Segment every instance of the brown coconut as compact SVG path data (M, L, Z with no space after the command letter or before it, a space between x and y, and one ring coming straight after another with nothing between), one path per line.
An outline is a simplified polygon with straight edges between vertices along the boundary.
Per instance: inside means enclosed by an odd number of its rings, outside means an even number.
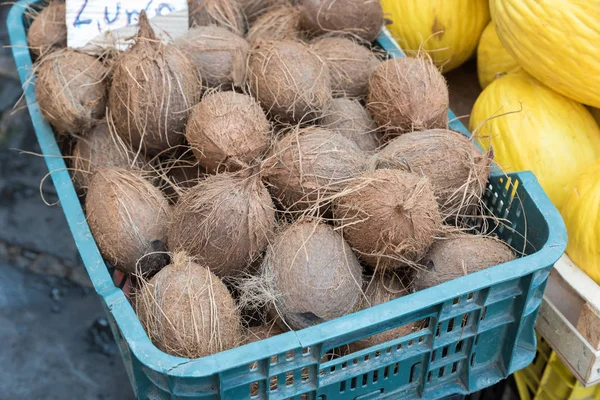
M258 259L266 247L275 227L275 208L268 192L258 177L245 174L224 173L208 177L183 193L174 208L168 230L168 245L171 250L184 250L220 277L229 277L239 275L248 269L251 263Z
M260 105L250 96L234 92L212 92L205 96L201 102L192 110L186 129L186 137L193 149L194 153L200 164L210 172L229 170L233 171L245 168L256 163L269 144L270 125Z
M301 26L315 36L320 34L332 32L339 32L353 35L369 42L373 42L378 35L384 22L383 11L379 1L375 0L300 0L301 20Z
M241 35L245 32L245 20L241 5L238 0L188 0L189 16L189 21L190 27L214 25L220 26Z
M331 100L331 93L329 72L324 62L311 50L305 44L289 40L262 42L252 50L249 60L249 73L248 82L251 93L261 104L270 116L282 122L309 122L320 118Z
M255 342L267 339L274 336L284 333L278 325L273 322L265 325L255 326L251 327L247 329L245 337L244 344Z
M281 328L298 330L351 313L361 294L362 276L360 263L348 245L332 227L319 222L303 221L291 225L277 235L273 243L269 248L261 267L261 275L262 281L257 292L264 291L272 312L280 317Z
M389 135L394 136L405 132L448 127L449 93L445 79L441 73L430 60L422 57L414 58L407 57L387 60L379 65L371 77L367 102L367 108L379 126L386 129Z
M367 93L370 77L381 62L374 53L365 47L348 38L338 37L323 37L312 43L311 47L319 57L324 60L329 68L331 77L332 91L334 97L344 97L359 98L364 97Z
M479 150L475 144L465 136L457 132L443 129L435 129L424 131L406 133L390 141L377 155L377 168L398 168L408 170L427 177L432 185L443 216L456 216L468 213L471 206L478 204L484 192L490 173L492 158Z
M61 48L65 48L67 45L66 8L64 1L53 1L35 15L27 33L27 40L30 50L37 56L44 55L54 50Z
M391 268L412 265L424 256L441 228L442 221L432 187L427 178L420 175L399 170L382 169L362 174L333 202L333 216L342 227L343 236L353 246L364 261L374 268Z
M190 358L197 358L220 352L238 346L242 341L242 332L239 314L234 300L224 283L208 269L193 261L183 253L176 253L171 264L163 269L150 280L142 284L136 303L136 312L151 341L161 350L172 355Z
M345 98L332 99L332 101L327 112L320 121L320 125L328 129L330 129L355 142L360 149L366 152L371 152L376 150L379 146L379 134L375 123L368 114L364 107L358 101Z
M159 173L162 179L161 189L167 198L173 203L177 202L180 194L186 189L194 186L201 180L205 178L207 174L206 170L199 164L191 149L188 149L179 156L162 161L159 168Z
M480 236L461 234L437 240L426 255L421 261L422 268L417 269L413 283L416 290L422 290L496 265L510 261L516 258L511 248L503 242L493 237Z
M204 86L211 88L223 86L233 86L240 87L244 84L246 73L247 59L250 47L247 41L239 35L219 26L201 26L189 30L186 34L175 40L175 46L188 56L197 69Z
M104 257L119 270L128 273L153 273L168 263L168 258L165 254L166 249L167 227L169 208L168 202L160 191L145 179L141 171L108 168L98 170L91 179L86 196L86 216L92 233Z
M253 46L261 41L272 40L300 40L304 37L299 26L299 8L289 5L285 5L273 9L259 17L256 21L252 23L246 37L247 41Z
M295 130L279 138L274 144L263 166L263 175L274 195L284 208L292 210L304 210L322 207L326 207L335 195L342 191L351 180L366 170L367 164L366 156L353 141L341 135L327 129L318 127L309 127Z
M376 273L372 278L365 282L364 287L364 296L362 296L356 306L356 311L382 304L409 294L400 278L394 274L390 274ZM349 345L351 353L361 350L407 335L418 329L414 323L410 323L405 325L385 331L381 333L364 338Z
M183 53L172 45L166 44L157 39L149 24L146 14L141 12L138 34L135 45L120 56L115 69L109 98L111 117L118 134L136 150L141 147L153 155L182 143L184 138L183 131L190 110L199 101L201 86L193 65Z
M92 176L98 169L114 167L124 169L139 169L143 168L146 162L142 155L137 155L128 148L117 135L111 133L109 128L105 123L101 123L93 128L89 133L78 139L73 150L73 180L79 187L86 188Z
M293 3L289 0L238 0L241 6L247 22L250 26L260 17L266 13L271 11L282 6L290 5Z
M107 97L107 80L108 70L99 59L70 49L64 49L46 56L37 69L36 91L37 101L42 113L59 133L79 134L88 131L96 122L104 117Z

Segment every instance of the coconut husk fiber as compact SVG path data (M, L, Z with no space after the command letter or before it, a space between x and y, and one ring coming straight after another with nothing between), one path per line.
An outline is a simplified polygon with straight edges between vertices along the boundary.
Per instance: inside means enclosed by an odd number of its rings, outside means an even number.
M367 107L373 117L380 127L385 128L391 137L406 132L438 128L445 129L448 125L449 96L446 81L442 74L428 58L422 57L412 58L407 57L387 60L378 66L371 78L367 102Z
M234 171L256 164L269 145L270 125L261 107L251 96L234 92L213 92L206 95L200 103L193 108L186 129L186 137L193 149L194 153L200 164L210 172L214 172L227 170Z
M267 114L281 122L297 123L302 122L306 123L320 118L331 100L331 92L329 70L323 61L311 50L305 44L289 40L262 42L252 50L249 60L249 71L248 84L251 93L261 104Z
M364 283L364 296L362 296L356 306L356 311L358 311L394 300L410 293L400 278L395 274L377 273ZM414 323L410 323L405 325L398 327L364 338L349 345L350 352L356 352L409 334L418 329Z
M66 8L64 1L51 1L48 5L33 16L33 20L27 32L27 41L31 52L37 56L45 55L50 52L67 46Z
M249 176L245 173L223 173L210 176L182 193L178 203L174 207L168 229L168 247L173 250L184 250L220 277L231 277L240 275L248 269L251 263L258 259L266 247L275 229L275 207L267 190L257 175Z
M355 249L363 260L376 269L382 269L412 266L425 255L442 226L442 221L432 187L427 178L416 174L399 170L382 169L371 172L367 172L358 177L333 201L333 217L342 228L342 235Z
M303 39L303 34L299 26L299 8L289 5L283 5L269 11L262 15L252 23L246 37L247 41L253 46L257 44L261 41L272 40L292 40L299 41Z
M424 266L416 271L413 283L416 290L422 290L496 265L510 261L516 258L514 253L510 247L500 240L493 237L487 236L456 234L451 236L438 239L420 263Z
M362 269L358 260L342 237L329 226L320 222L305 220L290 225L280 232L269 247L261 268L260 275L245 282L242 286L242 303L264 303L272 310L271 314L279 316L282 329L299 330L352 312L361 293L362 277Z
M204 86L209 88L226 87L242 87L245 81L247 62L250 46L244 38L222 27L216 26L203 26L190 29L186 34L175 40L174 45L188 56L198 70L198 74L201 78Z
M225 28L239 35L243 35L246 26L245 19L240 2L237 0L188 0L189 18L190 27L214 25Z
M344 98L333 99L326 113L321 119L319 124L325 128L330 129L355 142L362 151L369 152L375 151L380 145L379 139L380 135L377 130L377 126L360 102L356 100Z
M206 177L207 173L204 167L201 166L193 154L192 150L188 148L181 154L172 158L167 159L161 162L157 169L162 179L161 188L163 192L170 202L175 203L179 200L179 194L186 189L195 186L198 182Z
M246 332L244 340L244 344L255 342L267 339L274 336L284 333L284 332L274 321L267 324L250 327L246 330Z
M341 33L350 34L369 42L373 42L378 35L384 22L383 11L379 1L375 0L300 0L301 20L302 27L313 35L335 32Z
M109 168L113 167L123 169L142 169L148 162L141 156L136 156L123 142L118 135L111 132L107 124L103 122L91 129L89 133L77 139L72 155L73 161L73 179L77 186L83 188L87 187L92 176L97 169Z
M318 127L308 127L293 130L277 139L263 165L263 176L274 196L285 209L297 211L326 208L334 196L343 190L352 179L367 169L367 158L354 142L341 135L327 129Z
M325 61L330 71L332 86L332 92L334 97L341 97L360 98L365 96L368 89L370 77L381 62L371 50L348 38L340 37L324 37L315 40L311 46L312 50Z
M457 132L441 129L413 132L404 134L390 141L377 155L377 168L398 168L410 171L427 177L432 185L440 207L441 213L445 216L458 216L468 214L471 207L479 204L485 189L489 177L492 160L491 154L482 153L473 142L465 136Z
M201 83L190 60L178 49L157 39L149 24L146 14L142 12L140 16L139 29L135 44L120 56L116 64L109 98L111 119L119 136L135 150L142 149L152 155L181 144L184 139L183 131L191 108L200 100Z
M168 263L168 258L165 254L169 208L168 202L160 191L145 179L141 171L127 170L115 168L99 169L92 177L88 189L85 204L87 221L103 256L114 266L123 272L147 274L155 272Z
M36 93L37 101L43 115L59 133L76 134L88 131L96 122L104 117L107 97L107 80L108 70L100 59L69 49L62 49L46 56L37 68Z
M247 23L251 26L257 19L266 13L271 11L282 6L290 5L293 3L289 0L239 0L241 7L246 18Z
M172 263L164 268L150 280L142 284L136 303L136 312L151 341L161 350L169 354L189 358L198 358L230 349L241 344L243 338L239 314L234 300L224 283L207 268L195 262L183 253L175 253Z

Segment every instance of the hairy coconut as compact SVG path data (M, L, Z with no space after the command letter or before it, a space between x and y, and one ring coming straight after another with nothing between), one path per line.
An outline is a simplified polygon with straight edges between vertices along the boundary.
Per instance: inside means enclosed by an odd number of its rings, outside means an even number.
M324 207L331 201L332 197L344 189L352 179L366 170L367 164L366 156L353 141L325 128L315 127L297 129L279 138L274 144L263 166L263 175L275 197L286 209L297 210L304 210L316 207Z
M86 188L93 174L99 169L112 167L125 169L132 168L143 168L147 161L141 155L137 155L128 148L123 142L118 135L111 133L109 128L106 123L101 123L93 128L89 133L82 137L78 138L73 151L73 180L79 187Z
M371 77L367 103L367 107L373 117L380 127L385 128L391 136L406 132L438 128L447 128L448 122L449 97L447 85L444 77L430 60L422 57L412 58L407 57L387 60L379 65Z
M419 268L416 272L413 283L416 290L422 290L496 265L510 261L515 259L515 255L510 247L498 239L491 237L461 234L437 240L421 262L424 268Z
M371 279L365 282L364 287L364 296L362 296L356 306L356 311L362 310L374 306L385 303L403 296L409 294L402 281L399 277L393 274L376 273ZM410 323L405 325L385 331L381 333L364 338L349 345L351 353L361 350L410 334L417 329L415 323Z
M164 44L157 39L149 24L146 14L142 12L140 16L139 29L136 43L119 58L114 73L109 97L111 117L118 134L135 149L142 148L152 155L182 143L184 138L183 131L190 109L199 101L201 86L193 65L183 53L172 45Z
M141 171L108 168L99 170L91 177L86 198L86 216L92 233L103 255L110 263L123 272L130 273L142 272L142 274L154 272L168 263L165 245L167 237L167 227L169 208L168 202L160 191L144 178Z
M241 5L238 0L188 0L189 16L189 21L190 27L214 25L223 27L240 35L244 33L245 29L245 21Z
M180 194L186 189L192 187L197 184L200 180L204 179L207 173L205 169L198 162L191 149L187 149L183 154L177 156L161 162L159 168L159 173L163 181L161 187L167 198L173 203L177 202Z
M186 137L193 149L197 159L209 172L215 172L221 170L237 170L245 168L255 163L266 149L269 142L270 125L260 105L250 96L234 92L215 92L207 94L200 103L193 108L186 129Z
M262 42L252 50L249 60L249 73L248 82L251 93L256 97L268 114L283 122L308 122L320 118L331 100L331 93L329 72L327 66L315 53L302 43L289 40Z
M379 146L379 136L375 122L371 118L363 106L358 101L345 98L333 99L326 114L320 119L320 125L328 129L330 129L355 142L360 149L366 152L375 151Z
M367 48L350 39L342 37L323 37L315 41L311 46L312 50L325 61L330 71L333 97L354 97L359 98L365 96L367 93L370 77L381 62L374 53Z
M252 278L245 282L242 288L242 303L246 296L254 300L262 299L275 315L279 315L282 329L299 330L352 312L361 293L362 277L360 263L346 242L328 225L312 221L301 221L291 225L277 235L273 243L269 248L262 265L259 277Z
M244 84L246 73L247 59L250 47L247 41L239 35L219 26L203 26L190 29L186 34L175 40L174 45L188 56L197 69L204 86L211 88L223 86L235 86L240 87Z
M171 250L184 250L220 277L229 277L238 275L247 270L251 263L259 258L266 247L275 227L275 207L268 192L258 177L245 174L224 173L210 176L193 187L184 191L174 208L168 230L168 245Z
M251 26L246 36L249 43L254 46L260 41L273 40L301 40L303 36L299 24L299 8L290 5L286 5L273 9L259 17Z
M300 0L301 20L301 26L312 34L315 35L332 32L340 32L350 34L370 42L374 41L380 31L384 21L382 8L378 0Z
M55 0L51 2L44 8L35 15L27 33L27 40L30 50L37 56L43 55L53 50L66 47L67 43L66 7L64 2Z
M59 133L65 133L78 134L89 130L96 122L104 117L107 97L106 79L108 74L108 70L101 61L94 57L68 49L64 49L46 56L37 69L36 92L37 101L42 113Z
M432 187L426 177L400 170L382 169L365 173L356 179L333 203L333 211L334 217L342 227L343 236L358 252L365 262L375 268L390 268L411 265L424 256L441 228L442 222Z
M246 330L246 336L244 342L246 344L267 339L274 336L284 333L278 325L273 322L266 325L255 326L251 327Z
M443 215L448 216L455 216L467 213L469 207L478 204L483 194L489 177L492 158L479 150L475 144L465 136L457 132L441 129L433 129L425 131L406 133L390 141L377 155L377 168L399 168L423 175L429 179L432 185Z
M242 341L242 332L240 318L235 302L224 283L208 269L193 261L183 253L175 253L172 263L164 268L150 280L142 284L136 303L136 312L151 341L161 350L172 355L190 358L197 358L220 352L238 346Z
M240 4L247 21L250 26L260 17L266 13L271 11L282 6L291 5L293 1L287 0L238 0Z

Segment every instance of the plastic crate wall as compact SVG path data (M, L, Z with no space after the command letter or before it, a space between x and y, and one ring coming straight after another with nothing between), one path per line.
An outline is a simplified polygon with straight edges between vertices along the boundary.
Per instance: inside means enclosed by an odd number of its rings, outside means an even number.
M210 356L192 360L164 354L151 343L124 294L114 284L92 236L49 124L43 117L36 102L32 64L26 41L26 21L22 12L37 0L22 0L13 7L7 20L15 57L33 124L66 217L86 268L97 292L102 298L135 393L141 399L245 399L255 392L254 399L305 399L438 398L454 394L466 394L488 387L529 364L535 353L536 341L533 330L549 271L566 247L566 232L560 216L530 172L503 175L495 168L484 198L490 214L499 218L500 223L491 228L504 240L527 256L393 301L300 331L290 332ZM426 321L426 328L395 340L336 359L326 357L333 349L366 337L416 321ZM378 41L393 57L404 55L384 29ZM469 134L450 111L451 128Z
M544 340L541 336L537 335L538 343L536 355L533 362L528 366L522 370L515 373L514 376L518 387L521 400L600 400L600 383L587 387L580 383L558 356Z

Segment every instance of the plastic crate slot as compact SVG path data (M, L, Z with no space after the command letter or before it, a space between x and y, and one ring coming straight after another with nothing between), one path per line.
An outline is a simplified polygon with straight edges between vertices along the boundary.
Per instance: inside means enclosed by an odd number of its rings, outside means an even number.
M373 378L372 382L375 383L379 380L379 374L378 370L374 370L376 371L373 371Z
M414 341L413 340L409 340L407 344L409 348L410 347L414 344Z
M303 348L302 353L303 356L309 355L311 352L311 347L305 347L307 348Z
M306 393L305 393L300 396L300 400L309 400L309 395Z
M341 383L340 381L340 393L344 393L346 389L346 381L342 381Z
M445 368L446 367L442 367L439 369L438 376L440 378L442 378L444 376Z
M436 337L439 337L441 332L441 323L438 323L436 331Z
M368 385L368 378L369 374L363 374L362 379L362 386L364 387Z
M454 362L452 365L451 372L452 374L457 372L455 371L457 371L459 362Z
M270 364L273 365L277 364L278 360L278 355L273 355L275 356L272 356L270 360Z
M343 369L347 368L348 362L346 361L341 364L341 368Z
M295 358L295 352L296 351L292 350L286 353L286 360L291 360Z
M318 396L317 400L327 400L327 399L326 395L322 395Z
M474 353L471 356L471 358L470 362L472 368L475 364L476 353Z
M326 374L325 369L324 371L323 369L319 371L319 375L321 376L325 376Z
M308 367L303 367L301 370L301 381L304 382L308 381L310 378L310 368Z
M431 382L432 376L432 371L429 371L428 374L427 378L427 382Z
M462 328L466 327L468 323L470 318L470 314L465 314L462 319L461 326Z
M393 375L397 375L399 370L399 363L396 363L394 364Z
M350 389L352 390L356 389L357 381L357 377L355 377L351 378L351 380Z
M444 346L442 349L442 358L443 358L447 357L448 353L448 346Z
M253 362L249 364L249 369L250 371L254 371L258 369L258 362L256 361Z
M367 353L364 357L364 361L369 361L370 357L369 353L368 355Z
M481 312L480 320L483 321L485 318L487 310L487 307L483 307L482 311Z
M447 332L451 332L453 330L454 326L454 319L451 319L448 324L447 331Z
M457 297L453 299L453 305L459 304L460 300L460 299L461 298Z
M294 372L292 371L288 371L287 373L286 371L285 384L287 386L292 386L294 383Z
M431 360L432 364L434 362L436 358L437 350L433 350L431 354Z
M398 351L400 351L402 348L402 343L398 343L400 344L397 344L396 349Z
M420 365L420 362L416 363L411 367L411 369L409 379L409 383L411 383L415 381L417 373L417 369Z
M474 297L474 293L473 292L469 292L471 293L468 293L467 297L467 301L471 301Z
M424 337L422 336L421 335L418 339L418 343L422 343L424 341Z
M478 344L479 339L479 335L477 335L476 337L475 335L474 345L477 346Z
M456 343L455 353L460 353L462 349L462 347L463 341L461 340Z
M278 376L272 376L270 380L270 391L272 392L277 390L278 386Z
M381 353L380 351L376 351L375 354L375 358L379 358L381 354Z
M386 379L389 377L389 371L390 367L388 366L386 366L383 371L383 378Z

